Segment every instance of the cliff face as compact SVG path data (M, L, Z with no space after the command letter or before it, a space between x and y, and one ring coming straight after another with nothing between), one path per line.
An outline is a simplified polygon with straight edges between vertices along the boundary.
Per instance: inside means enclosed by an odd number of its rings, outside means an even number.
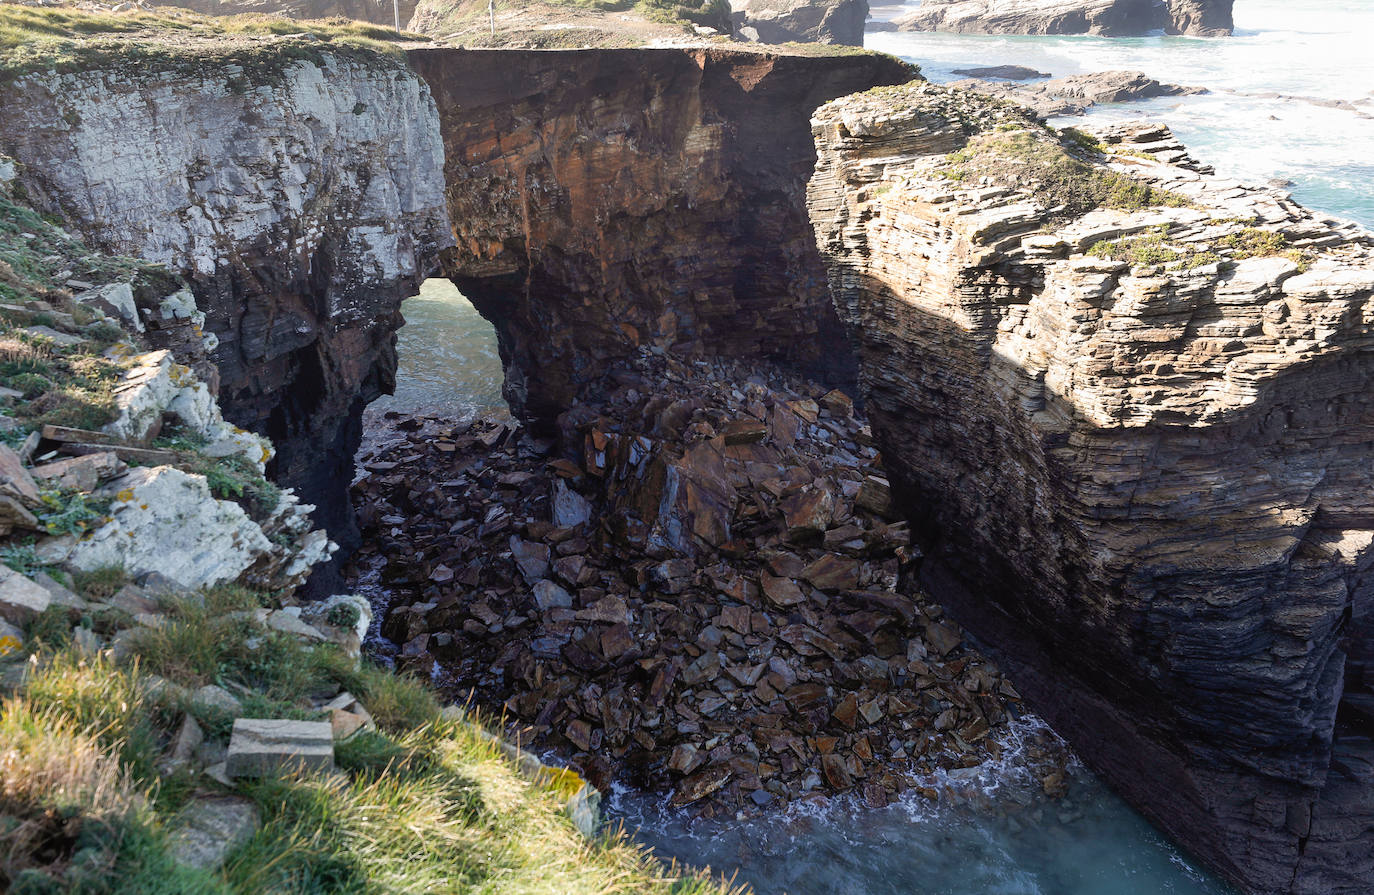
M415 50L409 56L438 102L446 154L447 201L457 244L444 258L444 271L496 327L507 372L506 395L516 412L547 427L583 384L646 345L699 354L771 359L833 383L854 376L807 220L803 188L815 161L808 116L820 103L851 92L910 79L912 70L891 58L868 55L810 58L715 50L563 51L559 52Z
M214 354L226 418L271 438L279 449L272 476L320 507L316 518L344 545L355 533L346 498L363 406L388 388L395 370L394 337L400 303L436 265L439 248L452 243L442 203L442 148L430 91L400 61L316 53L313 60L270 55L262 65L104 69L73 74L25 76L0 88L0 146L25 166L19 179L36 205L70 220L96 246L165 264L187 277L219 345Z
M1232 0L1131 0L924 0L918 8L893 20L896 30L997 34L1092 34L1104 36L1141 35L1160 28L1171 34L1220 35L1232 33Z
M932 591L1014 666L1017 685L1113 784L1177 839L1252 892L1366 893L1374 876L1374 746L1369 737L1374 488L1370 350L1374 345L1374 251L1367 232L1315 217L1278 195L1206 176L1164 129L1124 129L1110 169L1100 159L1080 160L1020 114L928 85L832 102L814 118L820 158L810 189L811 208L837 306L859 341L862 388L893 484L928 553L921 574Z

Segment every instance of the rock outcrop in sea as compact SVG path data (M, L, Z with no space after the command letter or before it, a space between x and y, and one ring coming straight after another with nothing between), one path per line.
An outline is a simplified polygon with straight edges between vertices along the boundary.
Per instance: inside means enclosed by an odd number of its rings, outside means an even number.
M894 19L889 27L909 31L941 31L978 34L1091 34L1103 36L1136 36L1160 29L1167 33L1203 36L1229 35L1234 28L1231 0L1087 0L923 0L919 7Z
M825 106L814 119L820 158L810 189L811 209L837 307L859 347L862 393L895 493L926 556L920 574L930 591L1003 660L1018 687L1094 768L1178 840L1253 893L1353 893L1366 891L1374 874L1374 745L1370 732L1374 528L1369 349L1374 345L1374 236L1356 226L1309 213L1281 194L1209 175L1162 126L1119 127L1093 140L1061 138L1019 110L922 83L850 97Z
M803 42L863 46L863 34L870 7L867 0L732 0L735 32L746 39L769 44Z

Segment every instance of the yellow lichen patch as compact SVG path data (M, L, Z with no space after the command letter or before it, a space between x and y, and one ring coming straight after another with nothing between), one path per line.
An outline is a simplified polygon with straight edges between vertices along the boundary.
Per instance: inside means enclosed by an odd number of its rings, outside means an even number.
M125 488L116 493L116 500L125 503L132 501L133 495L133 490Z
M10 635L0 636L0 656L4 656L18 652L22 649L22 643L15 637Z

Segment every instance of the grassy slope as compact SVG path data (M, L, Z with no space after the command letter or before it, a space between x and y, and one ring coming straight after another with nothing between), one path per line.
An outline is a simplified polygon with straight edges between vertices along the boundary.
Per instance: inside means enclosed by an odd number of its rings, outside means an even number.
M162 629L140 629L133 662L83 656L67 643L72 610L53 609L30 625L36 670L0 707L0 876L12 892L117 893L498 893L705 893L726 891L724 886L662 866L614 833L587 843L566 819L561 795L527 781L488 743L462 722L442 719L433 697L421 683L374 667L357 668L333 647L307 648L288 636L264 631L242 613L272 601L269 596L225 586L172 606ZM226 741L231 720L165 686L151 686L159 677L189 689L215 681L240 691L248 716L319 719L307 694L346 689L362 699L379 725L376 732L359 734L335 748L340 773L330 777L279 777L240 783L236 790L256 801L265 822L255 837L232 855L221 873L191 871L175 866L167 853L167 823L194 793L225 789L185 770L165 775L157 766L185 712L191 712L211 740ZM86 597L99 597L118 582L106 578L87 587ZM119 622L90 617L75 622L101 629Z
M402 34L384 27L342 19L300 21L264 15L209 17L174 9L102 14L69 7L37 8L0 1L0 82L34 71L71 71L103 64L147 62L201 66L227 63L279 65L297 58L317 58L321 50L360 56L399 56L404 43L427 40L423 36Z

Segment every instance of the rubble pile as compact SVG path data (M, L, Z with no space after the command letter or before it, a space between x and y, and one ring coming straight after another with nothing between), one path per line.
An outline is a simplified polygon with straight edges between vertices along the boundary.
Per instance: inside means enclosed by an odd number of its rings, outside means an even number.
M354 494L366 546L355 559L354 575L379 573L392 598L381 632L399 647L398 663L426 674L438 664L453 689L508 714L526 741L563 752L598 784L618 775L640 786L672 786L674 802L709 816L749 812L816 793L855 792L877 807L936 770L972 767L1000 753L995 733L1019 708L1017 692L935 605L904 583L904 571L917 556L904 522L894 521L879 452L847 395L784 379L775 371L645 354L632 368L598 380L558 422L563 455L510 422L479 420L471 424L390 414L393 442L363 456ZM1046 788L1062 787L1063 776L1048 771Z

